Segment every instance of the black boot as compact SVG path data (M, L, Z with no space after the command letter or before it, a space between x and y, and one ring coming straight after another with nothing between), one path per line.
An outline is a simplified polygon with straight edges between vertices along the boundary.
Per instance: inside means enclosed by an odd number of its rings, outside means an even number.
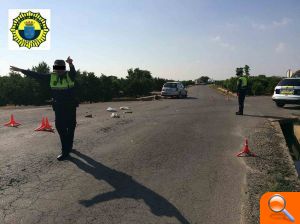
M243 112L236 112L236 115L243 115Z
M62 153L61 154L57 156L57 160L60 161L66 160L67 159L69 155L69 151L65 150L62 149Z
M58 155L57 159L58 161L62 161L67 159L69 155L68 153L63 153L59 155Z

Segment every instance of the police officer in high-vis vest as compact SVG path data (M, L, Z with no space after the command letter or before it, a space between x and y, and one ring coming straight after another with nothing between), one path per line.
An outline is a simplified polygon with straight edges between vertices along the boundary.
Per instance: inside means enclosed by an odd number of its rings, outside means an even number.
M26 75L34 78L38 80L47 80L50 86L52 94L53 102L52 106L55 113L55 125L60 137L62 147L61 149L62 153L56 158L60 161L66 159L71 151L73 147L73 143L74 135L76 124L76 107L78 107L78 102L75 95L75 80L76 72L73 63L73 61L69 56L66 61L69 65L71 71L66 71L66 65L64 60L55 60L53 67L53 73L49 74L39 73L11 66L10 70L17 72L21 72Z
M246 77L244 76L243 75L243 70L239 70L237 73L238 78L237 83L237 92L239 107L239 111L235 113L237 114L235 115L243 115L244 109L244 105L245 97L247 93L247 88L248 82Z

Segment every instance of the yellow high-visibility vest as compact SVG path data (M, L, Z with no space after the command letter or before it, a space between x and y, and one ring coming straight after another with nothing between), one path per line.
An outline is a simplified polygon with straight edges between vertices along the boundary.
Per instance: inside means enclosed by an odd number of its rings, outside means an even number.
M245 76L241 76L240 78L239 76L238 82L241 81L242 82L241 87L242 88L246 88L247 87L247 83L248 81L246 77Z
M75 83L69 76L68 71L66 75L66 76L62 78L61 79L57 73L51 73L50 84L51 89L58 90L60 90L69 89L74 87Z

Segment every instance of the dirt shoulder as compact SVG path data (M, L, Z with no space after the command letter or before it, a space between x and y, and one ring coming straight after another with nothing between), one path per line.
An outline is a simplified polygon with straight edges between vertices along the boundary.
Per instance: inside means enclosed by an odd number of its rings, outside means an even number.
M228 90L216 85L212 84L213 85L209 85L210 87L220 92L222 95L235 97L236 95L236 94Z
M268 120L260 127L256 128L249 138L250 140L252 149L255 149L255 153L260 157L252 158L254 157L248 157L244 159L247 166L247 172L246 176L247 188L245 192L245 204L243 209L243 213L245 218L244 223L250 224L259 223L259 204L260 198L265 192L300 191L300 182L292 159L288 149L279 124L278 122Z

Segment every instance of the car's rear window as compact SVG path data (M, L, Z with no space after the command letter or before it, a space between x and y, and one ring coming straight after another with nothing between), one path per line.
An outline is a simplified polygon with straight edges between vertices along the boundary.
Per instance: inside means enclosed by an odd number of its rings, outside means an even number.
M300 79L285 79L281 81L278 83L278 86L300 86Z
M164 87L175 88L177 87L177 83L166 83L165 82Z

